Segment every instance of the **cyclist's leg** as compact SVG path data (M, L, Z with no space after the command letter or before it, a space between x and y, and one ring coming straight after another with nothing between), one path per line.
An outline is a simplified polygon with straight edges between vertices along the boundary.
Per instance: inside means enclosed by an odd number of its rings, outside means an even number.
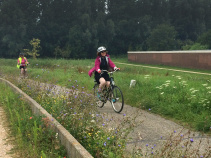
M24 68L22 66L20 69L21 77L25 76L24 75Z
M106 87L109 88L110 84L110 78L108 74L106 74L108 73L104 74L104 78L106 81Z
M24 76L27 77L27 67L25 67L24 70Z
M107 81L106 84L107 89L110 85L110 81Z
M105 86L106 85L106 81L102 76L99 80L100 84L99 85L99 91L103 91L102 90Z

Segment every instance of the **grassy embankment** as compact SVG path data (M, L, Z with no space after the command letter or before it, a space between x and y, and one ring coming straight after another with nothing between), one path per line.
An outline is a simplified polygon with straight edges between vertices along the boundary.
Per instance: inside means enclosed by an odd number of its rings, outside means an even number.
M0 82L0 100L1 102L0 106L2 106L6 112L11 134L7 142L13 143L14 147L10 153L15 153L16 156L20 157L31 158L35 158L39 157L46 158L50 157L61 158L68 156L65 149L60 143L58 137L58 133L53 132L48 126L48 122L44 116L40 117L33 115L31 111L30 106L25 103L21 95L14 93L11 88Z

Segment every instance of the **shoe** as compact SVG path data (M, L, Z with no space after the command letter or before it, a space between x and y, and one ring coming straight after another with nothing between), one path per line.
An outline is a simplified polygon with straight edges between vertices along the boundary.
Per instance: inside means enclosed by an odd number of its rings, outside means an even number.
M97 92L97 96L100 100L100 92Z

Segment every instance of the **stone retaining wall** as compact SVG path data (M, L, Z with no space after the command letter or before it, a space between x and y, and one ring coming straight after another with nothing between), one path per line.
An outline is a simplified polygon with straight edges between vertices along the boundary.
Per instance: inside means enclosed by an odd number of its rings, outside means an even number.
M185 68L198 69L211 70L211 50L200 50L196 51L129 51L128 54L128 61L129 61L146 64L161 65L173 66Z
M24 97L26 102L28 102L31 107L33 113L37 115L43 115L49 118L50 121L51 119L54 128L53 130L58 133L58 135L62 145L64 145L67 151L68 155L69 158L93 158L87 150L71 135L58 121L54 118L44 109L34 100L25 93L10 82L4 79L0 78L0 81L5 83L12 88L15 92L20 94Z

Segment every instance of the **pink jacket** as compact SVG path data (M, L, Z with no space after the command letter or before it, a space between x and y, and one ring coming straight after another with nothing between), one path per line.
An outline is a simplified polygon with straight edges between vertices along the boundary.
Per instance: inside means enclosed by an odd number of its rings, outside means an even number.
M94 72L99 70L100 68L101 61L101 57L99 56L98 56L95 61L95 66L91 69L89 70L88 75L91 77L93 73ZM106 61L107 61L109 67L113 69L116 67L115 65L111 60L108 54L104 57L106 57Z

